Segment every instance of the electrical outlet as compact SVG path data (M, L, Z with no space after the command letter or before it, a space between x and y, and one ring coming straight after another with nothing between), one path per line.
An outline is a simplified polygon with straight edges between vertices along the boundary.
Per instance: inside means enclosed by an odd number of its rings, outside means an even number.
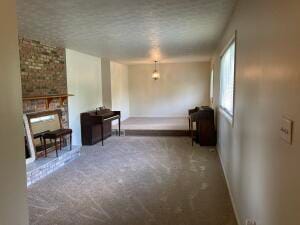
M246 225L256 225L256 222L254 220L246 219L245 224Z
M280 134L281 138L285 141L290 144L292 144L292 137L293 125L293 121L284 117L283 117L281 121Z

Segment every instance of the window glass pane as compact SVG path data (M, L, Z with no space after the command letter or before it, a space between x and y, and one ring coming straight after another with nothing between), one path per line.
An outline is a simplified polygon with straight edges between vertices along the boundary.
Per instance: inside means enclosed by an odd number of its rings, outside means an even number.
M214 84L214 73L212 69L211 73L210 82L210 102L211 106L213 106L214 100L213 92Z
M214 81L213 76L214 74L212 69L211 73L210 82L210 98L213 98L213 81L214 83L213 79Z
M234 72L235 66L235 42L233 42L225 52L221 59L220 72L220 104L223 109L232 116L233 116L233 112L234 92L234 82L235 70Z

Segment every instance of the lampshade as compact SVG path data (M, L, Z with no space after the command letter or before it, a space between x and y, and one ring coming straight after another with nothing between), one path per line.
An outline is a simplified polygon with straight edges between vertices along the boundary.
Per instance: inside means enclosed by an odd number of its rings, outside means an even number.
M152 79L157 80L160 78L160 75L156 67L157 61L155 61L155 68L152 75Z
M155 69L152 75L152 77L155 81L156 80L160 78L160 75L158 71L156 70Z

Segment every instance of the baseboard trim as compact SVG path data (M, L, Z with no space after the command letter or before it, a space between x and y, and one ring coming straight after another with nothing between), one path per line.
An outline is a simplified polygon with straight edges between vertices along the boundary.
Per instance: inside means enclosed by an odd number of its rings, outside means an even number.
M189 116L185 115L131 115L127 118L186 118Z
M232 192L230 188L230 187L227 174L226 173L224 165L222 159L221 152L220 154L219 150L217 146L217 151L218 155L221 165L225 179L226 183L230 198L233 208L234 213L237 221L238 225L242 225L241 221L240 220L239 214L234 200Z
M190 135L188 130L124 130L125 137L126 136L188 136Z

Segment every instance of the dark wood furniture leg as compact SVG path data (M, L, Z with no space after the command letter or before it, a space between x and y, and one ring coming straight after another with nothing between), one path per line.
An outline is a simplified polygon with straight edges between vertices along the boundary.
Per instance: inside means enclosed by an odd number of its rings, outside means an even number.
M103 128L103 122L101 125L101 136L102 142L102 146L104 146L104 138L103 131L104 133Z
M60 150L62 150L62 137L61 136L59 137L60 143Z
M42 146L43 144L43 138L44 137L40 136L40 142Z
M44 154L46 158L47 156L47 147L46 140L47 139L43 138L44 150Z
M70 135L70 150L72 150L72 132Z
M118 119L119 131L119 135L120 137L120 133L121 123L120 118Z
M58 152L57 139L55 137L55 145L56 157L58 157Z
M191 132L192 146L194 145L194 141L193 128L193 123L191 120L190 125L191 129L190 133Z

